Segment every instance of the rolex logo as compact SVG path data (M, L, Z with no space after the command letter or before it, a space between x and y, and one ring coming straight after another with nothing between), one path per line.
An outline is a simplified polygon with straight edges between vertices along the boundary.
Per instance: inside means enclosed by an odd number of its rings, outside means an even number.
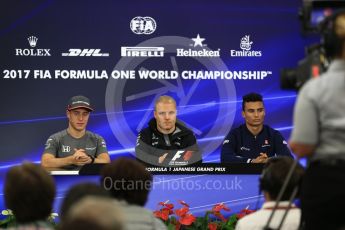
M15 55L18 56L51 56L50 51L50 49L37 49L35 48L37 44L38 38L34 36L31 36L27 38L27 39L31 48L29 49L16 48L15 51Z
M28 36L28 40L31 47L36 47L36 46L38 39L38 38L34 36L30 36L29 38Z

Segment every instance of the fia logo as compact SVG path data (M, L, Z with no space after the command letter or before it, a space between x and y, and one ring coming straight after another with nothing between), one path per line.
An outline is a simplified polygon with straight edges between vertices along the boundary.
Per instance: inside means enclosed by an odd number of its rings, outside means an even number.
M68 146L62 145L62 152L67 153L65 152L70 152L71 149L70 146Z
M251 50L251 46L253 43L254 42L250 41L250 37L249 35L245 35L245 36L241 38L240 48L243 50L249 50L247 51Z
M136 17L135 17L131 20L130 25L131 30L136 34L151 34L155 31L157 26L156 22L153 18L149 17L144 17L138 16Z

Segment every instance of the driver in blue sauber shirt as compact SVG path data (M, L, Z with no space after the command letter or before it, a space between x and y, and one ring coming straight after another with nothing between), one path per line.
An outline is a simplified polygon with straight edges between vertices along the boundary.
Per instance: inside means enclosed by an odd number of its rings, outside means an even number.
M292 157L292 156L286 142L280 132L264 124L265 111L262 96L260 94L252 93L243 96L242 107L242 115L246 123L230 131L224 140L221 152L221 162L226 163L265 163L269 158L277 156L287 156Z

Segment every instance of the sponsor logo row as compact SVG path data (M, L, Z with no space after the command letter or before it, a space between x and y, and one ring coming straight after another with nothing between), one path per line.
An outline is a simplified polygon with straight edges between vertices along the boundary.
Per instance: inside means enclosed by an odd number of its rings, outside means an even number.
M187 49L180 48L176 49L176 56L181 57L220 57L220 49L214 50L210 50L204 42L206 38L201 38L199 34L195 38L191 38L191 43L189 44L191 48ZM164 57L164 47L121 47L121 57ZM133 33L140 35L148 35L153 33L157 27L156 21L151 17L145 16L147 17L136 16L130 22L130 28ZM253 41L251 41L249 35L246 35L240 39L240 50L230 50L230 56L235 57L262 57L262 51L258 50L252 50ZM27 37L31 48L15 48L15 56L51 56L50 49L35 48L38 42L38 38L34 36ZM88 49L72 48L60 55L74 57L78 56L93 57L109 57L109 53L102 52L101 49Z
M184 49L186 48L176 48L176 57L220 57L220 49L214 50L209 49L205 43L204 45L205 38L201 38L199 34L194 38L191 38L191 43L188 45L192 48ZM138 47L121 47L121 57L164 57L164 47ZM249 35L245 35L245 36L241 38L240 45L240 50L230 50L230 57L262 57L262 51L256 50L252 50L253 41L251 41ZM38 42L38 38L34 36L30 36L28 39L29 44L31 48L15 48L15 56L51 56L50 49L40 48L36 48ZM67 51L61 54L62 56L77 57L75 56L96 57L110 57L109 53L102 52L101 49L88 49L72 48Z

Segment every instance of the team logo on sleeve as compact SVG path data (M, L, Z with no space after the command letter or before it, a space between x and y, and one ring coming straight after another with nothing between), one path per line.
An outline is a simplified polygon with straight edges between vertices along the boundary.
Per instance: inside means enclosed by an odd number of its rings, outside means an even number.
M106 143L103 139L101 142L101 146L104 148L106 148Z
M51 137L50 139L48 139L45 145L45 149L49 149L51 145L50 144L51 140L52 141Z

